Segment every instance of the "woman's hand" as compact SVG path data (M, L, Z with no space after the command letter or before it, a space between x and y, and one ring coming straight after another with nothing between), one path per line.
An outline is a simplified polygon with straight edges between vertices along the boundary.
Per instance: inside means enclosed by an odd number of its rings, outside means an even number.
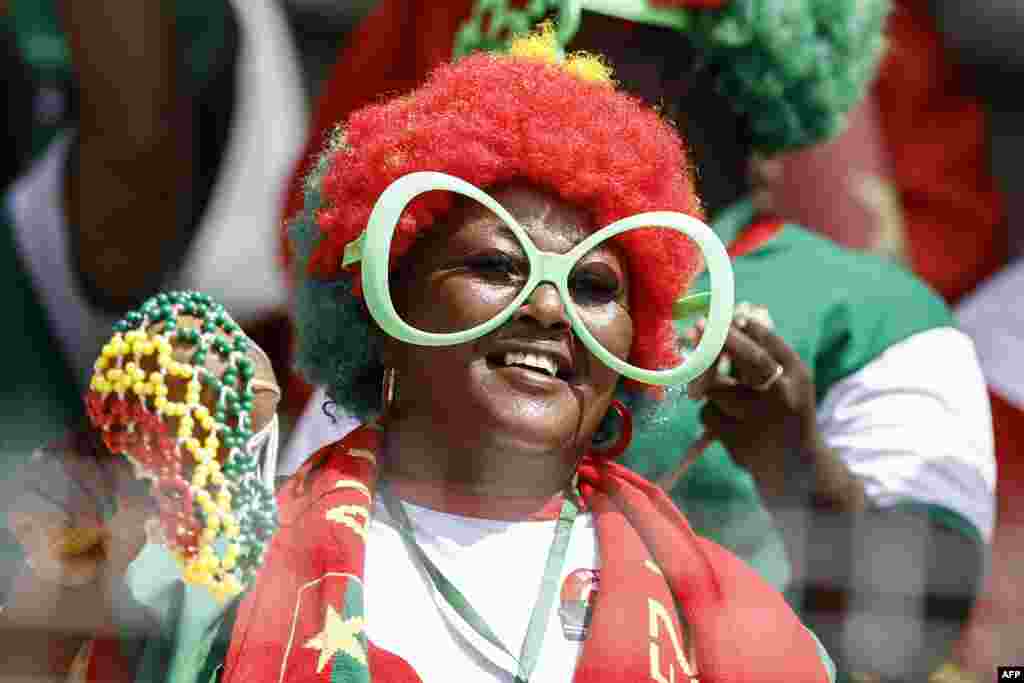
M817 428L816 417L816 391L811 371L791 347L762 321L741 314L732 323L722 354L716 364L690 385L690 398L708 398L700 416L706 429L724 444L736 462L751 472L766 503L789 504L809 497L832 507L845 508L863 503L862 487L841 461L825 444ZM719 366L726 356L732 367L729 374L721 372Z

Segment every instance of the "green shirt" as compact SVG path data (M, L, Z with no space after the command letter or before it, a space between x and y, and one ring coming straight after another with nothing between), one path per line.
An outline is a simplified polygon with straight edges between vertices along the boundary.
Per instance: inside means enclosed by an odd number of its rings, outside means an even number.
M953 325L949 310L938 296L898 264L877 255L851 251L795 225L786 225L773 239L733 261L737 301L748 301L768 307L778 333L813 371L819 403L831 387L868 364L890 346L924 330ZM751 475L732 461L724 447L717 441L698 459L670 494L698 533L715 540L748 561L776 586L786 588L790 578L790 567L779 531L763 506ZM678 394L670 394L670 405L659 407L659 418L649 429L639 430L623 462L652 480L673 469L685 448L703 431L698 415L700 404ZM755 218L751 203L742 202L725 211L712 226L727 245ZM709 289L706 273L693 285L693 292Z

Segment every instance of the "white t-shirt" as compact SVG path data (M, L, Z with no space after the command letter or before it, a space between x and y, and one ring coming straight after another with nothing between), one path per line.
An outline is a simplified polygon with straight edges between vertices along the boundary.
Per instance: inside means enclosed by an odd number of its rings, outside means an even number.
M365 608L368 638L378 646L405 659L425 681L513 681L518 667L514 660L479 636L448 606L410 554L386 508L377 501L370 527L366 559ZM557 521L497 521L458 516L404 503L418 543L429 558L462 593L510 651L518 657L540 586ZM532 682L560 682L571 681L583 642L565 637L558 595L551 610ZM559 579L559 589L572 572L599 570L596 533L591 514L582 513L576 518Z
M990 411L985 382L973 344L964 333L952 328L938 328L919 333L894 345L857 372L832 386L818 407L818 426L827 444L838 452L851 471L864 481L868 497L879 507L911 502L943 506L965 517L990 541L994 526L995 462ZM314 393L283 452L279 473L290 474L319 448L344 436L359 423L341 412L333 422L321 409L327 398L322 389Z

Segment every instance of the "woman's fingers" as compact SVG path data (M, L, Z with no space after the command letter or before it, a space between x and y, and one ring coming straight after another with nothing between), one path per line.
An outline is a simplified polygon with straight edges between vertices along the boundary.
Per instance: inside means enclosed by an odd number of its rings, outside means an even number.
M762 348L771 358L779 363L787 371L803 363L799 355L777 334L761 322L753 318L748 318L741 329L748 339Z
M729 353L733 366L733 376L741 385L752 388L763 386L775 376L781 363L768 349L749 335L735 323L730 329L729 334L726 340L725 349ZM747 330L756 326L761 327L755 321L747 319L744 326Z

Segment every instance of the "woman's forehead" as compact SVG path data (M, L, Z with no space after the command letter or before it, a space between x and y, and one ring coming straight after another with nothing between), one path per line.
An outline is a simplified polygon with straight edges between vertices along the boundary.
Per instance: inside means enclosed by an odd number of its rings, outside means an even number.
M553 193L524 184L514 184L493 189L489 193L526 231L542 250L553 250L560 245L567 250L587 237L593 230L593 223L587 210L564 200ZM469 199L450 227L467 236L485 237L503 235L515 238L500 218L485 207ZM540 242L550 243L545 247Z

